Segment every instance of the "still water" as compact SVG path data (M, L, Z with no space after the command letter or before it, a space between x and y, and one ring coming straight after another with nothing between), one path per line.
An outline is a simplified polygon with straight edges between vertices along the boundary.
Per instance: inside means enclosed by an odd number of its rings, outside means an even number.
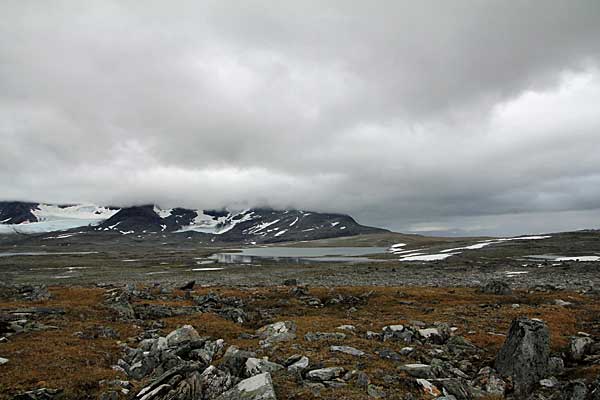
M268 260L295 263L320 262L373 262L378 261L364 256L368 255L386 253L387 247L311 247L307 248L293 247L256 247L242 249L238 252L227 252L214 254L210 258L220 263L250 263L259 262L262 260Z

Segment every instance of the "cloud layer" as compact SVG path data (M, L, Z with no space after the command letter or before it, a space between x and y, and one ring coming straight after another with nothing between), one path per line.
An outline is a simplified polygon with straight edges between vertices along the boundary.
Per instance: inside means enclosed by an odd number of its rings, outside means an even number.
M377 2L296 2L247 1L242 4L221 1L187 2L32 2L15 0L3 3L0 30L0 186L3 198L65 202L86 201L123 205L148 202L206 208L265 205L352 213L362 222L403 230L441 230L458 228L468 232L509 233L600 226L599 220L558 217L583 212L596 217L600 206L600 5L599 1Z

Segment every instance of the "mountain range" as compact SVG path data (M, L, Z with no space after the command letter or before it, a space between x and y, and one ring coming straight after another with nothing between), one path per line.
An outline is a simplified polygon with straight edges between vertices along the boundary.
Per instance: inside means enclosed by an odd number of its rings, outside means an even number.
M363 234L388 232L384 229L360 225L350 215L296 210L276 210L268 208L254 208L240 211L222 210L198 210L182 208L162 209L154 205L143 205L122 208L89 204L72 204L62 205L14 201L0 203L0 233L43 234L50 232L74 230L127 235L172 234L181 234L187 238L200 237L219 242L264 243L322 239Z

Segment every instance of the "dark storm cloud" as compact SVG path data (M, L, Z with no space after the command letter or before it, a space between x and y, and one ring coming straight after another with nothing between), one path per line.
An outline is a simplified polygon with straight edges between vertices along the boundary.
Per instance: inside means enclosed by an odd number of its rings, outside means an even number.
M91 201L115 204L148 202L199 207L270 205L348 212L367 222L404 230L432 227L503 231L496 222L503 215L573 212L600 209L600 40L600 2L588 1L321 2L137 2L131 1L65 2L6 1L0 7L0 185L2 197L52 201Z

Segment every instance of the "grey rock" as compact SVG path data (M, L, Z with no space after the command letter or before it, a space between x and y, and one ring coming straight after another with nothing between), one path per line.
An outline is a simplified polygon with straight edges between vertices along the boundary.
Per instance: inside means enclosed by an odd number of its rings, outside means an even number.
M518 395L523 395L528 392L531 387L545 376L548 369L549 353L549 332L547 326L543 321L524 318L520 318L514 320L511 324L507 338L496 358L495 365L498 372L504 376L510 376L513 381L515 393Z
M562 375L565 371L565 367L563 359L559 357L550 357L549 360L548 365L548 369L547 373L551 375Z
M499 295L508 295L512 294L512 290L507 282L499 280L492 280L479 287L479 292L481 293Z
M498 375L496 371L489 367L486 367L481 369L478 373L476 378L471 382L472 386L479 388L483 392L482 395L503 396L506 390L507 385L505 381Z
M229 372L221 370L211 365L203 371L199 378L200 384L202 391L203 399L213 399L219 396L224 392L230 389L234 384L233 378Z
M348 346L331 346L329 351L335 352L339 352L350 355L360 357L365 355L365 352L361 350Z
M301 372L308 368L310 362L307 356L301 356L301 357L292 363L287 366L288 371L292 372L296 372L297 371Z
M196 330L190 325L185 325L177 329L168 334L166 338L169 347L175 347L184 343L200 339L200 336Z
M548 378L540 380L539 382L540 386L547 388L555 388L560 386L560 383L556 377L553 376Z
M554 304L562 307L567 307L571 305L572 305L572 303L567 301L565 301L561 299L555 299L554 302Z
M586 337L571 337L569 342L568 355L569 359L576 361L581 361L585 355L589 354L589 352L594 342L592 338Z
M415 364L406 364L400 367L400 370L404 371L410 375L416 378L433 378L432 366L425 364L413 363Z
M382 398L386 397L386 395L385 391L381 387L373 385L374 384L369 384L367 387L367 393L369 397L376 398Z
M40 388L35 390L25 392L17 395L12 398L14 400L50 400L61 397L62 390L58 389Z
M386 326L382 328L382 337L384 341L393 340L403 340L405 336L404 334L403 336L404 326L399 324L398 324L396 325L392 325Z
M0 365L3 365L8 363L9 361L9 359L1 357L0 358Z
M336 329L341 330L352 332L353 332L357 329L356 328L354 325L350 325L344 324L346 325L341 325L336 328Z
M275 343L284 341L288 341L292 340L296 338L296 324L292 321L281 321L283 322L278 322L264 326L257 330L256 334L262 339L260 342L261 346L267 347Z
M379 333L371 331L367 331L365 337L369 340L382 340L383 336L381 333Z
M473 395L470 388L468 384L461 380L451 378L453 379L444 379L439 381L439 384L443 389L446 394L452 396L458 400L469 400L473 398Z
M219 396L216 400L276 400L276 396L271 377L269 373L263 373L244 380L237 384L235 387Z
M312 380L321 381L328 381L338 377L343 373L344 369L340 367L332 367L328 368L323 368L309 371L306 375L308 379Z
M360 370L357 374L357 378L356 383L358 387L367 390L368 387L370 383L370 380L368 376L365 372L361 371Z
M568 383L561 389L561 400L585 400L588 392L587 387L584 381L580 380L576 380Z
M252 358L247 358L245 365L246 375L250 377L256 375L267 372L271 373L285 368L281 365L264 359Z
M226 351L222 359L221 365L229 370L232 375L239 376L243 376L246 366L246 361L250 358L256 357L256 353L248 351L241 350L235 346L230 346Z
M346 339L346 334L339 332L308 332L304 337L305 340L309 342L319 341L326 340L342 340Z

